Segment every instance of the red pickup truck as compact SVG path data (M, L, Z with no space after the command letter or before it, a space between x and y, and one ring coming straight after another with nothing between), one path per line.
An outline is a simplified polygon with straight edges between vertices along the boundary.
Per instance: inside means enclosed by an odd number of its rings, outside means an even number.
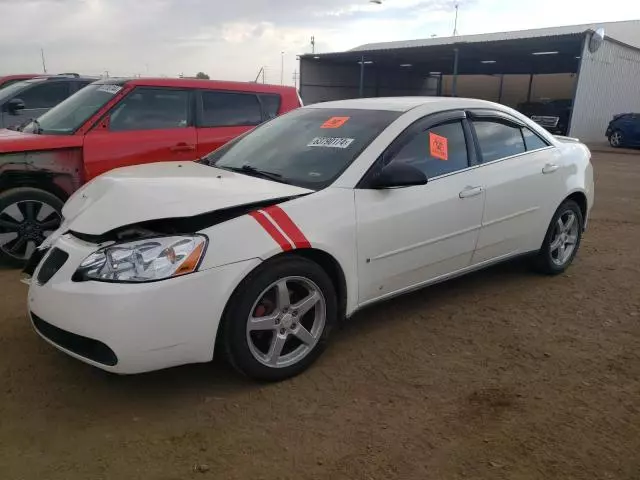
M86 87L18 131L0 130L0 261L20 266L29 258L39 243L60 225L62 207L66 199L84 183L107 171L118 167L151 162L196 160L263 122L301 106L301 100L295 88L251 83L227 82L190 79L145 79L103 79Z

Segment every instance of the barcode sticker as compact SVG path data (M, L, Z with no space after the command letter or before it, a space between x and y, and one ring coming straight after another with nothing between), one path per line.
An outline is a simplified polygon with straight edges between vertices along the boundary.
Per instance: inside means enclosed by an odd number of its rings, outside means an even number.
M105 84L107 85L103 85L98 88L98 91L103 92L109 93L114 95L118 93L122 88L121 86L117 85L109 84Z
M306 146L311 147L316 147L335 148L346 149L353 143L355 139L349 138L327 137L316 137Z

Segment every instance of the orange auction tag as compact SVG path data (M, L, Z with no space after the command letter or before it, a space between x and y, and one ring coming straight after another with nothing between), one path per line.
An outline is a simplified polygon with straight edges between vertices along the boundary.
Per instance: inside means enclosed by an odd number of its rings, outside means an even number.
M441 160L448 160L448 142L447 138L430 132L429 135L430 155Z
M321 128L324 129L334 129L342 127L350 118L351 117L332 117L322 124Z

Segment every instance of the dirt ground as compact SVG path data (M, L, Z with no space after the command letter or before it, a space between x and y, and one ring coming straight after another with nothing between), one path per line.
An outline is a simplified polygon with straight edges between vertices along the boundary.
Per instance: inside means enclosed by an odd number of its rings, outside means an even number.
M302 376L280 384L259 385L240 378L223 364L189 366L135 377L112 376L67 357L38 339L25 317L26 287L18 282L18 271L0 270L0 479L5 480L194 479L493 479L640 479L640 224L640 155L595 153L597 205L577 259L566 274L552 279L530 273L521 262L511 263L412 294L361 312L334 336L333 343L317 364Z

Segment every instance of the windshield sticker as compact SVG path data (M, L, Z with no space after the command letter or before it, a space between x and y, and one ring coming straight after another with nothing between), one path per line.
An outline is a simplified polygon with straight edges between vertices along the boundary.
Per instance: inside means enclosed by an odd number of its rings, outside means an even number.
M318 147L335 148L346 149L353 143L355 139L349 138L325 137L315 137L306 147Z
M99 87L97 91L109 93L114 95L118 93L122 88L121 86L117 85L103 85Z
M337 117L337 116L329 119L324 123L322 124L321 128L324 129L336 129L341 127L351 118L349 117Z
M433 157L444 161L448 160L448 142L447 138L430 132L429 134L430 154Z

